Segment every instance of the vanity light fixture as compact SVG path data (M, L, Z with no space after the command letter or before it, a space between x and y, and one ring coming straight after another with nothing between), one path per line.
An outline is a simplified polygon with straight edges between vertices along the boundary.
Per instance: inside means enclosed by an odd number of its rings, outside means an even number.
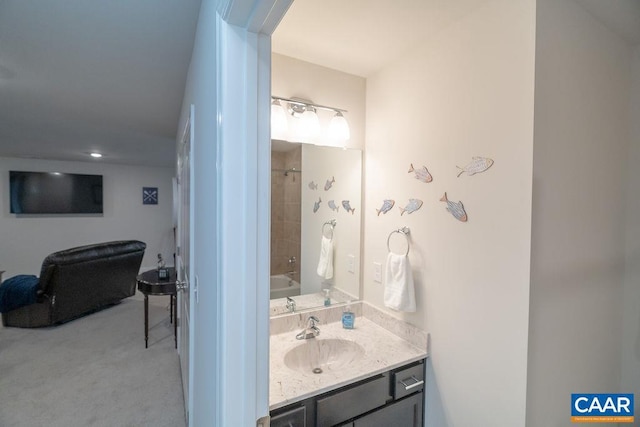
M91 152L90 155L91 157L96 158L102 158L103 156L102 154L95 152Z
M326 135L332 142L342 142L347 141L350 137L350 133L348 124L343 114L348 111L343 109L315 104L308 100L297 98L287 98L272 96L272 104L271 127L272 138L311 143L316 143L322 131L317 111L324 110L336 113L329 124ZM279 137L275 136L285 136L287 131L282 132L283 128L281 110L282 112L286 109L280 102L283 102L288 112L290 117L294 119L289 134L289 138ZM285 113L285 123L287 121Z

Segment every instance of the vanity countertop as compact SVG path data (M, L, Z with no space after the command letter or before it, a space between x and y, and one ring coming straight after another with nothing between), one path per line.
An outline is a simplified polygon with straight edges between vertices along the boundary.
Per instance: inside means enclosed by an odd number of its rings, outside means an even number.
M296 332L287 332L270 336L270 396L269 401L270 411L321 393L335 389L424 358L428 355L425 349L419 348L364 317L359 316L356 320L354 329L343 329L341 322L336 322L318 325L321 333L315 340L330 339L340 339L354 341L364 348L364 354L358 362L351 365L348 369L342 368L338 372L327 369L321 374L303 373L288 368L284 363L285 355L290 349L304 344L306 340L295 340Z

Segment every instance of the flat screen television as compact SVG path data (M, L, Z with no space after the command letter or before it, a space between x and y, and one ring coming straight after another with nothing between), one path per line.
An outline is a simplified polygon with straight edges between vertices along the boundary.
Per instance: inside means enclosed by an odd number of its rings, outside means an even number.
M10 171L10 212L16 214L96 214L103 213L103 183L101 175L92 175L74 174L53 172L49 173L45 172Z

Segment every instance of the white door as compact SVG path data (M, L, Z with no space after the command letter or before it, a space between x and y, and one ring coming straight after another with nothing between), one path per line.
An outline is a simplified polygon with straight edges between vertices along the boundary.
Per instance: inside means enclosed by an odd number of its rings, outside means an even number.
M176 266L178 276L180 292L178 294L178 332L179 352L186 420L190 419L189 415L192 407L192 394L190 388L192 381L192 365L190 361L191 352L189 347L191 342L190 335L191 315L192 311L190 307L192 287L190 286L191 270L191 216L192 208L191 185L192 164L191 153L191 144L193 136L193 120L194 106L191 105L189 119L186 124L180 143L177 162L177 180L176 209L177 213Z

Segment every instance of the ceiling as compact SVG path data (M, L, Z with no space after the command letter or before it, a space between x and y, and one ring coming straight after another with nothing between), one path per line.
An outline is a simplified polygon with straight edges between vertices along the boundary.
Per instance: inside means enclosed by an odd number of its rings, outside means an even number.
M363 77L367 77L413 48L419 43L431 37L487 0L403 0L400 8L398 0L295 0L273 35L272 48L274 52Z
M434 36L445 27L488 0L403 0L401 8L397 0L296 0L274 33L272 47L274 52L363 77L368 77L388 63L414 48L417 44ZM592 15L632 45L640 44L640 0L574 0Z
M46 0L0 0L0 156L90 161L86 153L96 150L105 154L104 162L154 166L171 166L174 162L177 127L201 0L160 1L154 0ZM488 0L403 0L400 8L397 0L296 0L273 36L273 48L275 52L352 74L367 77ZM640 0L575 0L594 16L631 44L640 44Z
M123 1L119 0L0 0L0 156L89 161L86 152L95 150L104 153L104 161L113 163L164 166L173 164L178 122L201 0L160 1L152 0Z

